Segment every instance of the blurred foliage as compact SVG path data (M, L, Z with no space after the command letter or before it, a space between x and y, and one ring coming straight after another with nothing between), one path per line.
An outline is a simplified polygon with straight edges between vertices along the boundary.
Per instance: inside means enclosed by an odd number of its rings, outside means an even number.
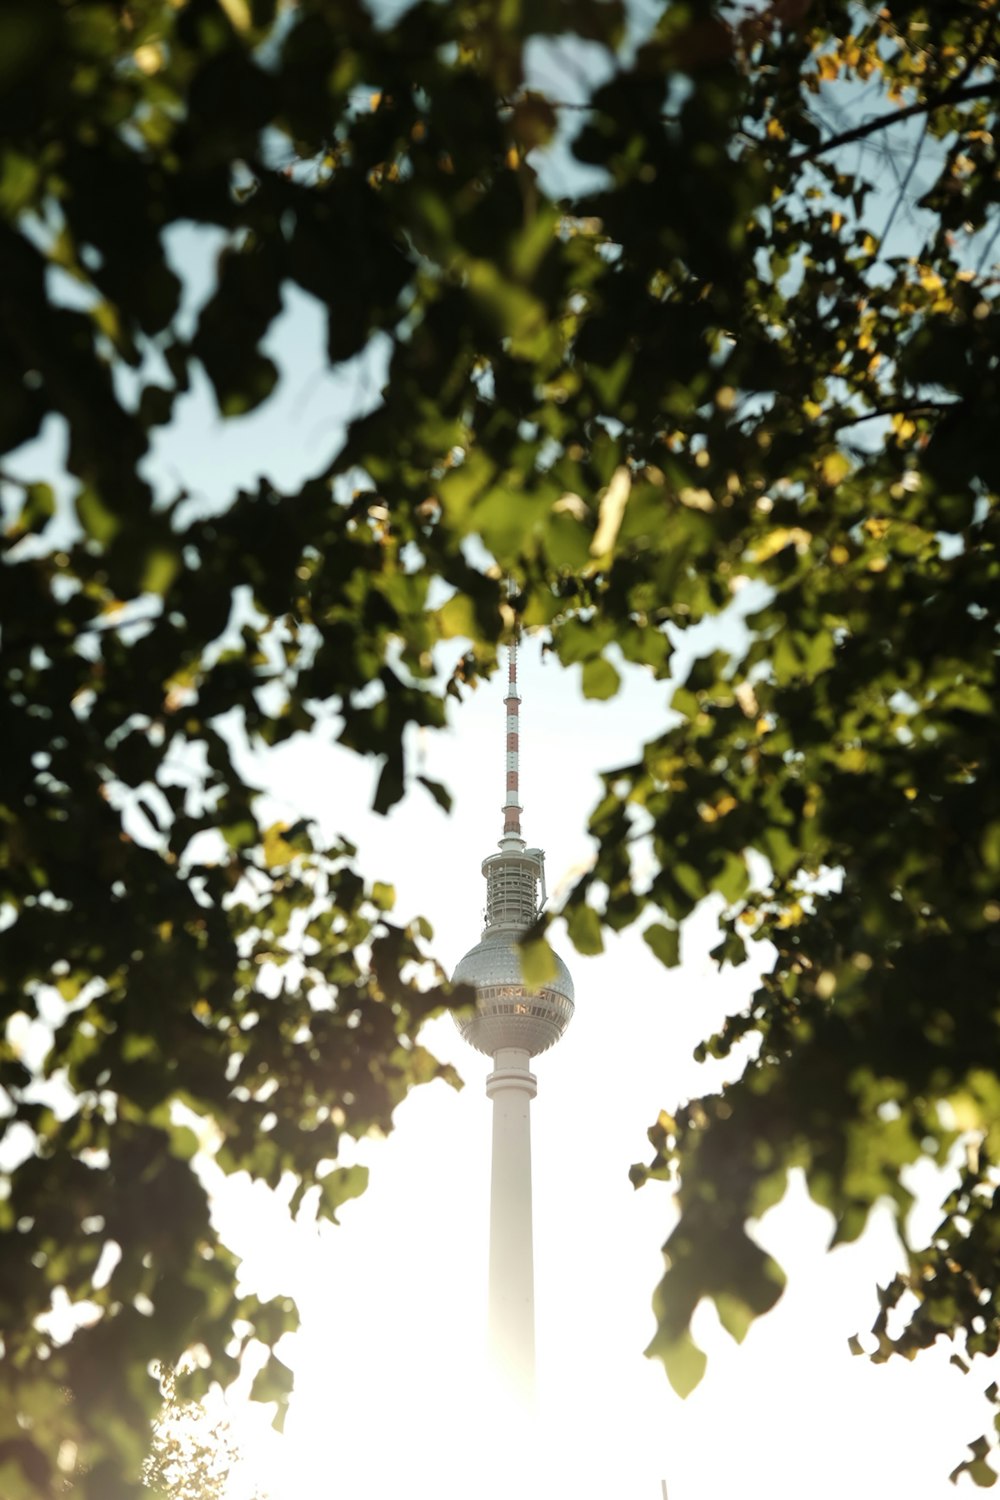
M450 994L417 982L429 930L392 925L390 886L364 887L350 846L319 847L309 827L261 827L243 754L334 721L347 748L380 759L377 811L405 793L410 729L444 723L446 699L490 669L513 620L498 579L514 578L517 610L595 699L614 699L624 659L667 679L678 635L753 592L747 649L702 655L674 688L670 721L636 764L611 770L591 824L597 858L566 903L570 935L584 953L635 920L664 964L678 962L680 923L708 895L724 899L719 963L741 963L750 940L770 939L778 955L747 1008L704 1046L714 1056L739 1048L739 1081L656 1122L652 1160L633 1174L676 1179L681 1219L668 1241L653 1349L680 1390L701 1373L688 1321L704 1296L736 1338L780 1295L781 1274L747 1232L798 1168L847 1241L879 1200L894 1204L909 1271L881 1293L876 1358L953 1338L959 1359L994 1353L1000 1333L996 1287L1000 949L1000 782L995 751L998 560L997 30L991 3L890 0L876 12L832 0L663 4L641 31L618 0L418 1L389 26L354 0L8 0L0 12L0 451L65 432L65 476L3 468L0 914L4 947L0 1490L9 1500L134 1498L158 1390L147 1366L201 1345L206 1379L235 1372L234 1325L271 1346L294 1322L294 1308L241 1298L194 1173L192 1115L221 1139L220 1163L275 1183L290 1171L328 1214L364 1184L329 1172L339 1134L385 1129L407 1088L440 1072L413 1036ZM382 337L390 351L385 390L326 470L287 494L265 482L211 509L151 488L143 463L200 366L230 420L267 401L278 372L262 346L292 283L315 298L335 365ZM172 226L195 224L223 236L210 297L192 319L166 247ZM966 1152L931 1245L909 1244L907 1167L953 1160ZM528 63L550 46L595 66L581 99L540 92ZM77 1333L57 1338L49 1314L56 1291L76 1309ZM986 1438L959 1471L991 1479ZM275 1360L263 1399L288 1386Z
M143 1468L144 1483L157 1500L234 1500L238 1487L247 1500L269 1500L263 1491L255 1486L252 1496L239 1478L246 1461L227 1421L222 1417L214 1420L208 1409L199 1402L182 1400L177 1393L177 1372L165 1368L160 1375L162 1406L153 1426L153 1444Z

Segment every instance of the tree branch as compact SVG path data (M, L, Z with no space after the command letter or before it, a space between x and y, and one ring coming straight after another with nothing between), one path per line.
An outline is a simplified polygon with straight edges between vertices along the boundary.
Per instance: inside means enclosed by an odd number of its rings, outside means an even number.
M827 152L866 138L882 129L941 108L979 98L990 98L1000 96L1000 87L995 80L988 83L969 85L963 88L954 87L935 98L920 101L896 111L886 113L808 148L789 158L789 165L796 166Z
M898 415L908 417L914 417L938 415L962 404L960 400L942 400L922 399L910 403L902 402L891 403L880 407L874 407L863 414L847 414L830 425L832 431L839 431L847 427L860 424L870 420Z

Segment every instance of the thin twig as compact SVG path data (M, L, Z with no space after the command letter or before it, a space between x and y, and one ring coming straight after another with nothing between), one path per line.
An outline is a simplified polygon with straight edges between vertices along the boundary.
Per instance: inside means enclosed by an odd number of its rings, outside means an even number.
M999 217L987 241L976 267L975 274L977 278L982 274L984 267L1000 233L1000 217Z
M929 116L925 121L907 170L900 184L898 194L894 202L879 240L879 249L886 245L889 233L899 210L903 203L925 144L930 126Z

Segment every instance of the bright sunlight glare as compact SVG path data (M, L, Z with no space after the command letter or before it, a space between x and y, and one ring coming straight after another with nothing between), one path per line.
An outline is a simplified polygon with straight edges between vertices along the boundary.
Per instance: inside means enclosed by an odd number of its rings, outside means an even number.
M296 1297L303 1326L278 1347L297 1380L282 1437L266 1428L267 1409L230 1404L250 1474L274 1500L505 1497L658 1500L665 1479L670 1500L726 1500L735 1492L781 1500L840 1500L847 1492L950 1496L957 1434L981 1432L986 1410L978 1381L949 1366L946 1350L878 1369L849 1353L848 1336L866 1331L877 1311L875 1284L888 1282L902 1260L888 1211L878 1212L860 1243L824 1253L833 1225L797 1180L755 1231L790 1276L784 1297L737 1349L707 1305L698 1310L694 1334L710 1356L706 1378L685 1402L676 1398L659 1366L641 1357L654 1328L649 1302L674 1214L668 1187L654 1182L634 1192L627 1166L649 1154L645 1132L658 1111L727 1076L723 1064L695 1065L691 1049L727 1012L743 1007L765 958L720 975L708 955L715 941L715 912L706 910L685 931L682 968L663 971L634 934L610 937L604 955L584 960L555 932L576 981L577 1015L559 1047L535 1061L539 1095L532 1106L538 1394L534 1423L508 1408L490 1380L485 1354L490 1112L483 1088L489 1062L465 1046L449 1019L433 1022L422 1037L438 1056L454 1062L468 1085L459 1094L439 1082L418 1090L400 1107L390 1139L346 1144L341 1160L371 1167L369 1191L340 1210L341 1226L290 1221L282 1197L245 1181L214 1180L216 1212L250 1290ZM478 866L500 835L501 702L491 683L463 708L456 728L424 746L427 773L448 783L457 795L451 818L413 795L385 820L369 817L364 771L330 747L290 744L275 756L268 815L290 817L309 809L326 828L359 841L369 875L394 877L401 917L423 912L435 926L435 950L451 965L479 935L482 895ZM524 828L548 850L552 885L589 856L582 814L597 798L596 767L625 763L662 713L661 691L633 673L616 714L580 700L562 674L525 652L523 691ZM912 1186L941 1188L927 1167Z

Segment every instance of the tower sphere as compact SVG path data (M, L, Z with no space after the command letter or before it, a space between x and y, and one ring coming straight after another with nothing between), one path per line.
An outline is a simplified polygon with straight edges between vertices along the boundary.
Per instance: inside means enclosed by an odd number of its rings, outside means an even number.
M574 986L566 964L556 955L557 974L538 990L530 990L522 976L517 929L487 928L480 942L461 959L454 972L454 982L474 984L477 992L476 1014L458 1021L465 1040L490 1057L505 1048L520 1048L535 1057L560 1039L574 1013Z

